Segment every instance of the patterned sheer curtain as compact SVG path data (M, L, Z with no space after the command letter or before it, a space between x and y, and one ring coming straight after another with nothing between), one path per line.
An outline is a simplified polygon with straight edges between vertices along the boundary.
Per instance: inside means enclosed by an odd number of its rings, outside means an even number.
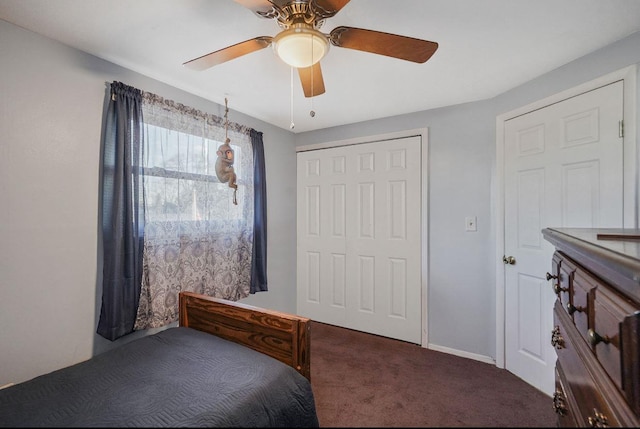
M143 166L145 219L142 284L135 326L135 330L164 326L178 319L178 295L180 291L191 291L234 301L248 296L251 291L254 224L254 151L252 144L252 130L214 115L204 113L150 93L144 93L142 105L145 137ZM217 149L228 137L235 154L233 167L237 177L237 204L234 204L234 190L217 179L214 169L217 157Z

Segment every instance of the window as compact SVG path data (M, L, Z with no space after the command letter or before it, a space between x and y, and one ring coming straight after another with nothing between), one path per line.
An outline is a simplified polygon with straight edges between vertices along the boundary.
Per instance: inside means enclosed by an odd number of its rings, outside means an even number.
M143 193L145 214L142 288L135 326L135 330L163 326L178 319L178 293L184 290L236 301L250 294L254 217L253 154L249 129L178 104L145 94L143 100L144 146L142 151ZM228 138L234 151L233 167L236 174L237 192L226 183L221 183L215 173L218 147Z
M196 221L222 219L241 219L244 206L244 199L237 200L239 207L235 208L221 202L232 197L233 191L226 183L220 183L215 173L215 165L217 158L217 149L223 142L146 124L145 129L146 150L144 167L146 208L148 215L147 222L162 221ZM234 170L237 176L237 183L241 193L248 184L246 175L243 171L243 151L241 146L231 143L234 154Z
M189 291L236 301L252 293L267 290L266 215L266 182L262 133L238 124L228 122L226 112L224 119L174 102L114 80L111 85L103 132L100 190L103 256L102 305L96 333L112 341L137 330L164 326L178 319L178 296L181 291ZM221 142L230 143L234 151L235 183L221 183L216 173L217 152Z

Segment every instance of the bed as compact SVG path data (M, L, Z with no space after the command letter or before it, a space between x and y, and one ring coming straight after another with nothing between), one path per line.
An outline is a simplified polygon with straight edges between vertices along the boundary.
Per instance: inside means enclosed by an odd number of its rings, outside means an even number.
M319 427L310 380L310 320L302 317L182 291L180 295L179 322L177 326L135 340L85 361L0 390L0 426L9 427L176 427Z

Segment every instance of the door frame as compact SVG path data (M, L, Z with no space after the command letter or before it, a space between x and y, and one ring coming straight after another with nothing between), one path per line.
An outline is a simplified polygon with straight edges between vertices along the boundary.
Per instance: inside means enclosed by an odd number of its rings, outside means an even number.
M428 163L428 128L418 128L403 131L359 137L348 139L322 143L304 145L296 147L296 153L300 152L344 146L360 144L373 143L388 140L398 139L417 136L421 137L421 219L420 223L421 231L421 273L420 277L421 305L421 347L428 348L428 272L428 218L428 178L429 174Z
M505 368L505 334L506 330L505 323L505 278L506 272L502 258L505 253L505 218L504 147L504 130L505 122L516 117L623 79L624 84L623 93L623 121L624 125L623 156L624 180L623 197L624 210L623 215L623 226L630 228L638 228L639 223L638 196L638 168L639 163L636 147L636 90L637 66L634 64L521 107L496 116L496 252L495 256L496 292L496 367Z

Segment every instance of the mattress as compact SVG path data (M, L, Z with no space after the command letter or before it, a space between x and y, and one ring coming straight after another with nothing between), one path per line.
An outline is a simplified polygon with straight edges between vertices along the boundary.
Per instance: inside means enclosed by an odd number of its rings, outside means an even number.
M0 426L7 427L295 427L319 427L310 381L288 365L244 346L188 327L175 327L136 340L82 362L0 390Z

